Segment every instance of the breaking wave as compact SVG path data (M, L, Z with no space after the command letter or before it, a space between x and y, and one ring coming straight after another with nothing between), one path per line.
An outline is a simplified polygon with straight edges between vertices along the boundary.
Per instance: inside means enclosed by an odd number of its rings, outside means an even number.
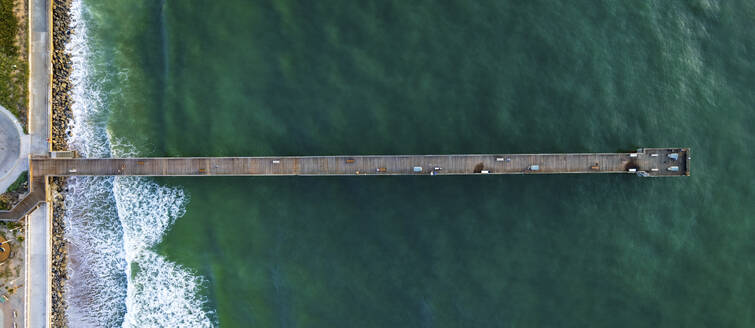
M203 283L203 279L180 265L171 262L152 250L175 221L184 214L188 197L181 188L162 186L148 178L130 177L73 177L68 180L68 189L65 202L66 239L69 243L68 281L65 296L68 304L67 317L72 327L210 327L214 325L204 309L206 300L198 295ZM74 0L71 9L73 34L67 48L71 55L73 71L71 76L74 120L69 125L69 146L85 157L122 157L139 153L109 134L107 129L108 103L120 96L119 90L100 90L108 79L124 79L125 73L107 73L111 68L98 66L100 53L89 43L87 20L90 14L80 0Z

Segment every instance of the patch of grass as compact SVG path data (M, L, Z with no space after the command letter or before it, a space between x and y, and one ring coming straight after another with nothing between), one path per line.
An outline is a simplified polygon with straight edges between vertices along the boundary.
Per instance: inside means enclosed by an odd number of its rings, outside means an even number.
M8 54L14 54L18 52L18 48L15 40L18 29L18 21L13 12L14 4L14 0L0 0L0 52Z
M17 221L0 221L0 226L4 227L4 228L12 230L13 229L17 229L23 226L23 224Z
M4 53L0 53L0 104L14 114L22 122L26 121L22 111L26 106L27 93L26 82L28 79L28 68L26 63L19 60L16 55L8 55Z
M9 186L6 191L7 192L12 192L17 190L21 188L22 184L27 181L28 181L28 171L23 171L19 176L14 182L14 183Z
M26 40L16 41L20 28L18 19L13 12L15 0L0 0L0 105L6 108L14 114L23 123L24 131L26 132L26 121L25 114L28 92L27 88L28 80L28 64L19 53L18 42L26 42Z

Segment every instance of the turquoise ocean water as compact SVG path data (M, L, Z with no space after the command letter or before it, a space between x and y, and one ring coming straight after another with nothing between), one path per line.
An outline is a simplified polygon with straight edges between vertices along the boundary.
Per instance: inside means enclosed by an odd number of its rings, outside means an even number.
M755 325L754 203L755 113L755 4L750 1L267 1L75 0L76 37L69 47L74 54L76 117L71 144L89 157L457 153L606 152L644 147L692 147L692 177L648 179L613 175L589 176L173 178L72 179L68 200L68 236L73 248L68 298L71 326L361 327L750 327Z

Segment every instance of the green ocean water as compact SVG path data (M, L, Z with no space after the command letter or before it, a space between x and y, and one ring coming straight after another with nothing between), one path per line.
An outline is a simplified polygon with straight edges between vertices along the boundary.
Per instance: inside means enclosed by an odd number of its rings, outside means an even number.
M752 327L755 323L754 201L755 92L755 3L748 1L350 1L86 1L92 44L105 53L100 74L123 73L102 83L109 107L108 126L111 136L135 147L140 155L169 156L606 152L644 147L692 147L692 177L648 179L611 175L592 176L160 178L156 182L181 188L190 196L185 215L178 219L156 250L204 278L207 309L220 327L656 327Z

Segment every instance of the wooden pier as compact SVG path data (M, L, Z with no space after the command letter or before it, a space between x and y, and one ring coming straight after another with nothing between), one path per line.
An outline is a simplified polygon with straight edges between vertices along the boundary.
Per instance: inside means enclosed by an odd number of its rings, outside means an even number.
M288 175L311 176L386 175L463 175L486 174L551 174L574 173L629 173L653 176L680 176L689 174L688 149L644 149L631 153L532 154L445 155L380 155L358 156L302 156L280 157L206 157L184 158L111 158L97 159L75 158L31 158L31 165L37 176L116 176L120 175L133 176L271 176Z
M552 174L617 173L653 177L688 176L690 172L690 154L688 148L644 148L635 152L619 153L512 154L456 155L383 155L327 156L247 157L135 158L106 158L94 159L66 156L34 157L30 158L30 181L31 191L12 211L0 211L0 220L17 220L46 199L45 189L47 177L54 176L368 176L391 175L437 175L536 174Z

